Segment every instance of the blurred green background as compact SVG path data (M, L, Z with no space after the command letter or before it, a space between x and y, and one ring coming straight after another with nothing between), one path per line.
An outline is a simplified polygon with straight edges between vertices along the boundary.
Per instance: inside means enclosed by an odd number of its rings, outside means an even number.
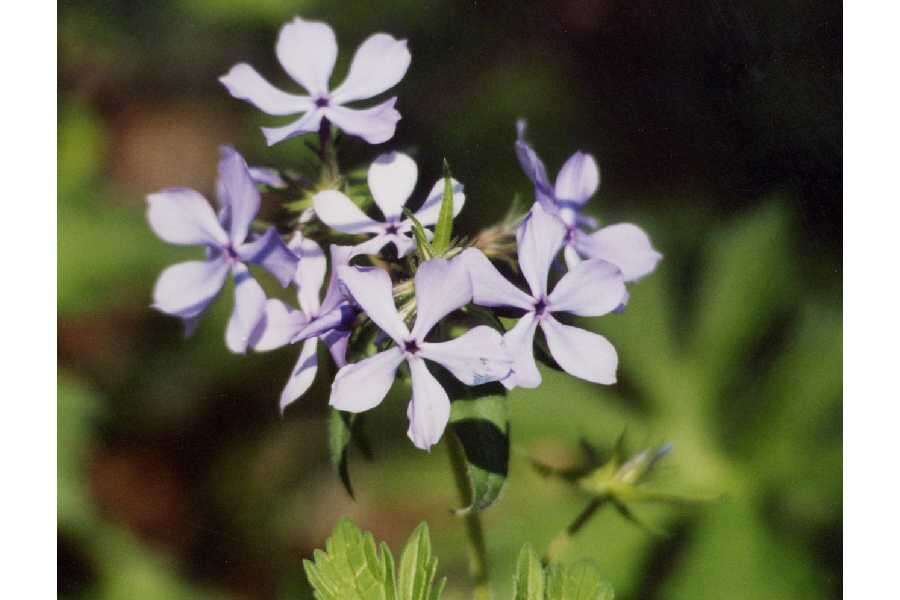
M338 76L366 35L381 30L409 39L413 64L397 91L403 120L388 147L417 152L423 189L440 175L440 159L446 155L469 197L458 227L471 233L501 217L515 194L531 195L512 150L517 116L529 119L531 139L553 173L575 148L595 153L604 175L601 190L588 206L603 223L641 223L665 257L655 273L632 287L628 311L587 322L612 340L621 355L620 384L607 389L547 370L543 387L511 394L513 457L505 495L484 515L498 598L507 597L516 554L526 540L540 550L581 511L586 499L563 484L537 476L524 459L527 452L550 461L571 455L581 436L608 447L625 427L636 444L671 441L676 451L663 462L660 488L722 499L692 510L639 508L642 517L670 533L657 538L604 510L583 531L564 559L593 558L623 599L819 599L841 595L841 342L841 3L834 1L647 0L482 2L410 1L379 3L284 0L164 0L153 3L93 0L59 2L58 307L58 589L65 598L308 598L301 565L344 514L398 548L419 521L428 520L451 599L467 591L461 527L447 510L458 503L442 445L429 455L415 450L405 437L405 390L397 389L366 423L376 451L373 463L352 456L357 501L348 498L328 463L325 422L328 386L321 382L280 420L276 401L297 349L238 357L227 353L222 336L232 299L225 293L191 340L183 340L179 323L148 309L154 279L166 265L197 254L156 240L144 221L144 194L166 186L187 185L211 195L218 143L234 143L253 164L291 167L308 152L298 138L267 150L257 126L277 121L228 96L216 79L237 61L247 61L286 90L291 85L275 60L273 46L279 25L295 14L325 20L335 28L341 49ZM351 139L340 149L343 166L363 164L381 150Z

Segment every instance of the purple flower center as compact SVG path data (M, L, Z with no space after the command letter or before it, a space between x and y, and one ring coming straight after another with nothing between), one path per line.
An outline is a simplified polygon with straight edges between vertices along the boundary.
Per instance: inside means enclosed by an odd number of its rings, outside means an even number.
M239 257L236 251L233 246L229 244L229 245L222 247L227 257L231 261L238 261Z
M576 229L576 227L572 225L567 226L564 240L566 244L570 243L574 240Z
M546 313L547 305L546 301L542 298L535 302L534 307L534 311L537 317L543 316Z
M326 97L319 97L315 99L314 103L317 108L323 108L329 106L329 99Z
M404 351L410 354L416 354L420 349L416 340L412 339L404 342Z
M395 235L397 234L399 230L397 224L393 223L389 223L385 229L385 233L389 235Z

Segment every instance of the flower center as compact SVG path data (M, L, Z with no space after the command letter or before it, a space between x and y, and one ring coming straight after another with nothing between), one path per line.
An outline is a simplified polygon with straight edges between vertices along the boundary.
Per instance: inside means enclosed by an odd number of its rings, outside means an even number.
M396 223L389 223L385 229L385 233L389 235L396 235L399 231L398 227Z
M319 97L315 99L314 103L317 108L323 108L329 106L329 99L326 97Z
M223 250L227 257L229 261L235 262L239 261L239 257L236 251L232 245L230 244L223 246Z
M420 349L418 344L415 339L411 339L404 342L404 351L410 354L416 354Z
M539 317L543 316L547 311L547 304L545 299L541 298L534 303L534 313Z

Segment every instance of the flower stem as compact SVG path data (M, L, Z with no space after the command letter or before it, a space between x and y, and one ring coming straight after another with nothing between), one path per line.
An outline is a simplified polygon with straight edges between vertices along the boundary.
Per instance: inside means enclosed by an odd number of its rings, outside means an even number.
M322 164L321 179L321 183L329 184L338 178L339 174L336 151L332 134L331 124L327 119L323 118L320 123L319 132L319 157Z
M470 510L463 515L465 528L469 561L469 573L474 583L473 598L477 600L488 600L492 597L489 582L488 560L480 516L476 510ZM473 500L466 468L465 452L460 442L454 433L446 434L448 452L452 469L460 498L464 506L469 506Z
M561 532L552 540L542 561L545 565L558 561L564 549L568 547L575 534L582 529L595 513L605 502L605 498L597 498L592 500L567 528Z

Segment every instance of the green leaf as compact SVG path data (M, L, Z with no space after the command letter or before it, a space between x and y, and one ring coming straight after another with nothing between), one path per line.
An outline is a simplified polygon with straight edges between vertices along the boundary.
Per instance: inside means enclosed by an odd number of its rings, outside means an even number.
M435 227L435 234L432 243L432 248L435 254L439 256L443 254L449 247L452 233L453 217L453 183L448 162L444 158L443 165L444 189L438 220Z
M612 587L601 579L599 570L593 562L587 561L582 561L569 565L553 565L547 568L546 600L612 600L614 596Z
M432 551L428 526L423 522L416 529L407 542L401 557L398 580L398 596L400 600L435 600L439 598L446 579L441 580L435 588L434 583L438 562L437 558L432 556Z
M408 208L404 208L403 211L405 216L410 219L413 225L413 231L417 246L417 253L422 261L431 259L435 254L427 238L424 228L413 213Z
M372 533L364 533L347 518L340 521L327 541L325 551L315 550L313 561L304 560L304 568L317 600L394 600L397 596L394 561L389 548L383 543L377 548Z
M514 578L514 600L544 600L545 577L543 568L538 557L530 545L525 545L520 553L517 563Z
M466 470L470 485L470 504L459 510L458 514L464 514L472 510L479 511L486 509L496 501L504 486L508 472L510 446L509 441L509 416L506 392L500 384L492 383L479 386L465 387L448 381L447 388L454 399L451 405L450 425L465 454Z

